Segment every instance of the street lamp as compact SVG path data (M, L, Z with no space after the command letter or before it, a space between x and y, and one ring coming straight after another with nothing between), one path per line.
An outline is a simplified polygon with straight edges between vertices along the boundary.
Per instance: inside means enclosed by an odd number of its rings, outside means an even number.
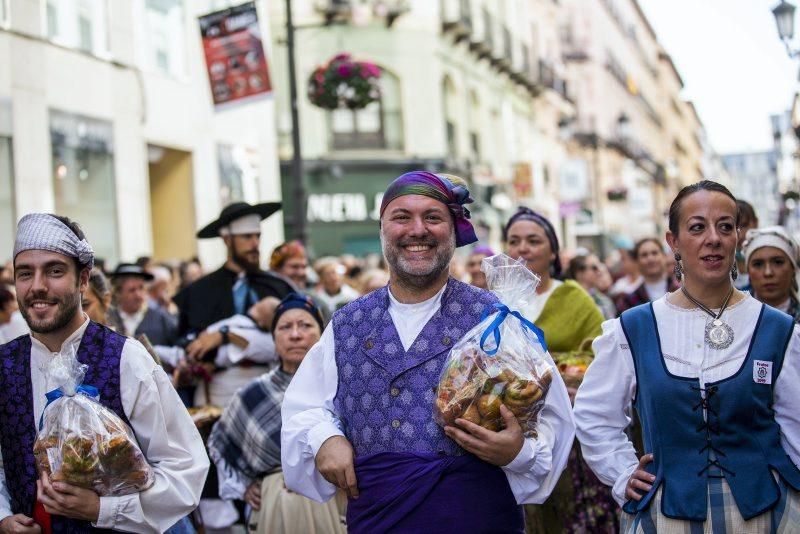
M786 47L787 53L790 57L795 57L799 55L800 51L791 49L790 43L794 35L794 22L795 6L791 3L785 0L781 0L780 4L775 7L772 11L775 18L779 36Z
M292 191L294 206L293 223L296 239L307 246L306 205L306 194L304 181L299 116L297 80L296 74L294 33L295 27L293 22L291 0L286 0L285 5L286 10L287 54L290 91L290 108L292 127L292 138L293 154L291 167L292 185Z

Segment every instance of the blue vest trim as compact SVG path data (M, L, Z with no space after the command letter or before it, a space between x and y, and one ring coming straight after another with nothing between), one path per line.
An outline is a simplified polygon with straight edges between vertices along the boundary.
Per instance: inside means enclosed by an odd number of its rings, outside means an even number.
M791 488L800 489L800 472L780 445L780 428L774 417L773 392L794 327L791 317L767 306L762 306L745 360L735 374L723 380L702 384L696 379L677 377L668 371L661 349L659 335L652 303L630 309L621 315L621 325L629 345L635 368L637 387L634 403L641 421L646 452L654 453L654 460L646 470L656 476L652 490L638 502L628 501L623 509L632 515L648 508L658 488L662 487L662 514L671 518L693 521L705 521L707 514L708 479L724 477L729 485L740 513L747 520L774 508L781 498L781 492L773 474L774 470ZM756 383L746 371L752 368L756 359L772 363L772 386Z

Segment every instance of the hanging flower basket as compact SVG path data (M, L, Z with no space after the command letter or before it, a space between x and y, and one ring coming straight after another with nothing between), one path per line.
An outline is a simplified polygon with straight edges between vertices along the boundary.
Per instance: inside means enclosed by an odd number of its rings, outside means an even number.
M318 67L313 71L308 83L308 97L313 104L324 109L332 110L338 108L361 109L374 102L380 98L380 90L379 81L381 74L380 69L372 63L352 60L351 54L343 53L335 56L325 64Z

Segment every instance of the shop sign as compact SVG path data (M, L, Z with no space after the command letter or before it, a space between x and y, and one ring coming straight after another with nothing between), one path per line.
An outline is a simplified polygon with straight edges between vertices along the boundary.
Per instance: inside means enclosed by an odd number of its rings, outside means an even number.
M200 27L208 75L215 106L268 95L272 91L268 68L262 44L255 3L250 2L199 17Z
M375 221L379 220L379 211L383 193L376 194L372 200L372 205L368 207L368 196L362 193L311 194L308 196L307 217L308 222L352 222Z

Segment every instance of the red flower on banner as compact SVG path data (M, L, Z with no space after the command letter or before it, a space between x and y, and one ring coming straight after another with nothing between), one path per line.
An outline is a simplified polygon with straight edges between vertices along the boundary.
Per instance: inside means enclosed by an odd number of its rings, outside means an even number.
M353 60L350 54L342 53L333 57L325 64L317 67L309 78L307 91L309 99L316 106L331 110L339 108L361 109L380 98L380 90L379 81L381 74L381 69L372 63Z

